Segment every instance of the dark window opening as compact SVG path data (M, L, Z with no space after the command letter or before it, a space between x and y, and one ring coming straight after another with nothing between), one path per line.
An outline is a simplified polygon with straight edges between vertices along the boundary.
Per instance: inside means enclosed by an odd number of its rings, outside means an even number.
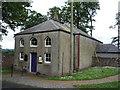
M36 38L32 38L31 41L31 45L37 45L37 39Z
M45 40L45 46L51 46L51 40L48 36Z
M47 54L49 53L45 54L45 56L46 64L47 62L50 63L51 61L51 54Z

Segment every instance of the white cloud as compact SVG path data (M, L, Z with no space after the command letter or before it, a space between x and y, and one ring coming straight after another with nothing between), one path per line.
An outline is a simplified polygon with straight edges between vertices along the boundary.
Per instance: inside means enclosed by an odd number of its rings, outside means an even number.
M116 14L118 11L118 0L98 0L100 1L100 5L101 9L102 10L98 11L98 13L95 18L96 20L95 24L94 22L95 27L95 31L93 31L93 37L94 37L100 40L105 43L111 43L112 39L111 38L115 36L117 36L117 30L113 30L109 29L109 26L114 25L116 21L115 18Z
M44 14L42 15L46 15L50 7L51 8L55 6L60 7L64 5L65 3L64 2L68 1L66 0L34 0L32 4L32 9L38 12Z

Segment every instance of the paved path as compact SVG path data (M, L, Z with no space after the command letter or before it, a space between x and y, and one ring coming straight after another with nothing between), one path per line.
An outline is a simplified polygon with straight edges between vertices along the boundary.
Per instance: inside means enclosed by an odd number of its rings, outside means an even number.
M43 88L75 88L71 85L79 84L83 85L81 84L91 84L102 83L109 82L118 81L118 77L120 74L118 75L113 76L105 78L92 80L88 80L76 81L63 81L49 80L45 80L45 77L43 76L37 76L29 74L30 75L26 74L26 76L24 73L24 76L22 76L19 74L14 74L13 78L12 76L11 78L9 74L7 75L8 74L4 75L3 76L3 81L9 81L14 83L27 85Z

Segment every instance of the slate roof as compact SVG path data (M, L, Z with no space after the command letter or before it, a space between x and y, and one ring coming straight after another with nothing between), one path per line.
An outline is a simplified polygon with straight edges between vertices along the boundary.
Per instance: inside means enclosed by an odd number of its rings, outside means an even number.
M120 49L118 49L115 45L111 44L105 44L101 45L98 45L97 48L96 52L99 53L120 53Z
M46 21L42 23L27 29L26 30L19 33L15 34L15 36L18 35L30 34L35 33L47 32L58 31L63 31L69 33L70 33L70 25L66 24L62 24L53 20L50 20ZM95 40L99 42L101 41L96 40L98 39L93 38L89 35L81 30L74 27L73 34L79 34L84 36Z
M67 24L62 24L53 20L50 20L46 21L42 23L27 29L26 30L16 34L22 34L33 33L45 31L58 30L63 30L69 32L70 32L70 26ZM74 33L79 33L89 36L89 35L82 31L77 29L78 28L74 28Z

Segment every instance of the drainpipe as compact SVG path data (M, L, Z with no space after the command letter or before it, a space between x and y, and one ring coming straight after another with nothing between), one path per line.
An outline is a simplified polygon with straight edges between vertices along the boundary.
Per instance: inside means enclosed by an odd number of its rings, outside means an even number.
M78 35L78 62L77 67L77 71L81 70L80 69L79 66L80 68L80 35Z

